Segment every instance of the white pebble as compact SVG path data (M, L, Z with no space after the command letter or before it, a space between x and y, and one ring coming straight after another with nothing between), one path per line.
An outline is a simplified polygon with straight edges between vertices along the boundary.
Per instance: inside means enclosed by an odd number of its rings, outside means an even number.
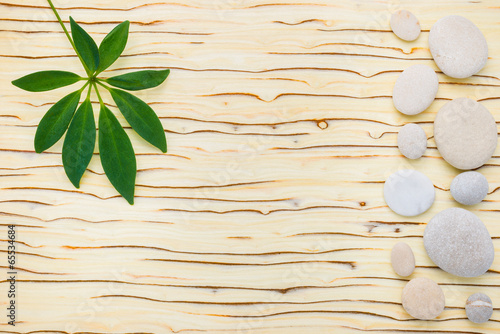
M403 126L400 130L398 134L397 140L399 149L402 154L409 159L417 159L421 157L424 153L427 147L427 137L423 129L419 125L412 123Z
M483 323L488 321L491 317L493 312L493 308L492 301L490 297L482 293L475 293L468 298L465 306L466 314L469 320L475 323Z
M437 147L443 158L450 164L459 169L465 170L478 168L487 162L493 154L497 146L497 126L494 118L490 112L481 104L473 100L466 98L457 98L445 104L439 111L434 122L434 135Z
M400 276L406 277L411 275L415 268L415 258L412 250L410 246L403 242L399 242L393 246L391 253L391 263L393 268L396 273Z
M447 75L454 78L467 78L480 71L485 65L488 58L488 46L485 37L476 25L464 17L455 15L451 15L440 19L432 26L429 36L429 45L431 53L438 67Z
M482 275L489 269L493 262L494 258L494 246L490 235L484 223L475 215L469 211L461 208L450 208L442 211L433 217L427 225L425 230L423 239L425 248L431 260L438 266L445 271L452 274L463 277L476 277Z
M392 174L386 181L384 185L384 197L387 204L393 211L402 216L416 216L428 210L434 202L435 196L435 190L433 184L429 178L416 170L407 169L400 170Z
M441 288L437 283L430 279L425 277L420 277L410 280L403 289L402 298L402 303L403 307L412 317L423 320L430 320L439 316L445 308L445 297Z
M406 41L412 41L418 38L419 34L420 36L421 28L418 20L414 14L406 10L400 10L395 12L391 15L390 24L392 31L400 38Z
M458 175L454 178L451 184L450 191L454 199L461 204L466 205L472 205L480 203L486 196L489 189L489 185L487 180L482 174L472 171L468 171L470 172L465 172Z
M396 109L402 113L408 115L415 115L420 113L428 108L434 100L438 91L439 82L435 71L427 65L419 64L411 66L404 70L395 83L393 90L393 102Z

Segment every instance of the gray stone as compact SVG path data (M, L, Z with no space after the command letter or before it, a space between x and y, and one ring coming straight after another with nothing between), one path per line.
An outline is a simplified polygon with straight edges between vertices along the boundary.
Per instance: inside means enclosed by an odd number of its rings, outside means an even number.
M400 38L406 41L412 41L418 38L419 34L420 36L421 28L419 22L415 15L410 12L406 10L400 10L395 12L391 15L390 24L392 31Z
M389 176L384 185L384 198L388 206L396 213L403 216L416 216L428 210L434 202L435 196L435 190L433 184L429 178L423 174L415 170L405 169L396 172Z
M434 100L438 91L439 82L435 71L427 65L420 64L416 64L405 69L396 81L393 90L393 102L396 109L402 113L408 115L415 115L420 113L428 108Z
M465 172L458 175L454 178L451 184L450 191L454 199L461 204L466 205L472 205L480 203L484 199L488 193L489 187L487 179L481 174L473 171L468 171L470 172Z
M452 15L439 19L432 27L429 34L429 45L431 53L438 67L447 75L454 78L467 78L480 71L485 65L488 58L488 46L485 37L476 25L464 17L455 15Z
M465 306L466 314L469 320L475 323L482 323L487 322L491 318L493 311L492 300L486 295L482 293L475 293L468 298Z
M391 253L391 263L393 268L396 273L400 276L406 277L411 275L415 268L415 258L412 250L410 246L403 242L399 242L393 246Z
M466 98L457 98L445 104L439 111L435 119L434 126L434 135L437 147L443 158L450 164L459 169L465 170L478 168L487 162L493 154L497 146L497 126L494 118L490 112L481 104L473 100Z
M445 271L452 274L463 277L476 277L482 275L489 269L493 262L494 258L494 248L492 240L486 227L480 219L475 215L467 210L460 208L449 208L435 215L427 225L424 234L424 245L428 255L435 264Z
M412 123L410 123L403 126L400 130L397 137L398 147L400 151L406 158L411 159L417 159L421 157L425 152L427 148L427 137L423 129L419 125Z
M423 320L429 320L438 317L444 309L445 305L445 297L443 292L437 283L430 279L424 277L421 277L410 280L403 289L402 298L402 304L404 308L412 317Z

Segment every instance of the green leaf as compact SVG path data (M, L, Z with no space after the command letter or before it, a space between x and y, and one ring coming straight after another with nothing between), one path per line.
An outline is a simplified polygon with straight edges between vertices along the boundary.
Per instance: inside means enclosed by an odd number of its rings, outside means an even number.
M99 67L99 52L96 43L88 33L70 17L71 31L75 46L83 61L92 74Z
M92 157L95 145L96 137L96 131L94 117L91 103L88 97L78 109L72 120L65 138L62 151L62 159L65 172L69 179L76 188L80 188L80 181Z
M131 143L126 133L114 115L105 105L101 105L99 120L99 148L101 159L101 163L106 174L111 183L120 194L131 204L133 204L134 198L136 171L136 163L135 154Z
M165 135L163 127L158 117L150 106L140 99L131 94L121 90L109 88L109 90L116 104L128 122L137 133L147 141L158 148L164 153L167 151L167 147Z
M99 51L100 61L97 73L99 73L106 69L114 63L119 57L122 53L125 48L128 38L129 29L130 23L129 21L124 21L118 25L104 38L99 47Z
M34 92L38 92L47 91L66 86L73 84L77 82L82 79L80 76L74 73L65 71L40 71L25 76L16 80L12 81L12 84L18 87L27 91Z
M112 77L104 80L104 81L113 86L124 89L133 91L151 88L155 87L161 84L168 76L171 70L161 70L157 71L153 70L146 70L134 72L129 73Z
M36 153L39 153L49 148L57 142L62 136L68 127L78 104L82 90L78 90L64 97L50 108L41 120L36 131L34 144Z

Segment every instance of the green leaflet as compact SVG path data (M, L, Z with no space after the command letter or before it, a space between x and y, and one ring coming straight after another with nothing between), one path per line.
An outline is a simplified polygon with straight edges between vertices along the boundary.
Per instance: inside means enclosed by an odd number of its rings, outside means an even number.
M71 32L77 52L79 53L84 63L90 72L90 74L95 72L99 65L99 52L96 43L88 33L70 17Z
M88 97L81 105L76 112L66 134L62 151L62 159L65 172L69 179L76 188L80 188L80 180L88 165L92 157L94 150L96 138L96 130L92 106Z
M64 97L50 108L41 120L37 129L34 143L36 152L39 153L49 148L57 142L62 136L68 127L78 104L81 94L81 90L78 90Z
M128 38L129 29L130 23L129 21L124 21L118 25L104 38L99 47L99 52L100 62L97 71L99 73L106 69L114 63L119 57L122 53L125 48Z
M104 81L113 86L124 89L133 91L151 88L155 87L161 84L168 76L171 70L161 70L157 71L153 70L146 70L134 72L129 73L112 77L104 80Z
M161 122L151 107L140 99L131 94L121 90L109 88L109 90L113 99L128 122L137 133L147 141L158 148L164 153L167 151L167 147L165 135Z
M47 91L66 86L73 84L83 79L78 75L74 73L65 71L40 71L25 76L16 80L12 81L12 84L18 87L27 91L36 92L40 92Z
M134 196L136 172L136 163L135 154L130 140L121 125L111 111L102 103L99 118L99 148L101 159L101 163L106 174L109 180L118 192L132 205L134 201Z

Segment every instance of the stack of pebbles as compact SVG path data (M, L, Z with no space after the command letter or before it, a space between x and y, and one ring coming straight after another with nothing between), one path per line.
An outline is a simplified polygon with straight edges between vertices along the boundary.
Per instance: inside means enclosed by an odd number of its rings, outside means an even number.
M470 211L457 207L447 209L435 215L427 225L424 234L424 245L430 259L445 272L461 277L477 277L488 271L494 260L494 248L489 232L481 220ZM444 160L459 170L469 170L479 168L490 159L497 146L497 127L494 117L482 104L467 98L457 98L445 104L438 112L434 124L434 136L437 147ZM468 78L483 69L488 57L488 48L485 38L475 24L463 17L454 15L442 18L432 26L429 36L430 51L437 65L445 75L454 78ZM390 176L384 184L384 195L387 205L397 214L405 216L416 216L428 210L434 202L435 192L433 184L429 178L416 170L407 169L398 171ZM435 99L439 84L438 77L432 68L422 64L417 64L405 69L396 81L393 91L393 102L398 111L407 115L416 115L427 109ZM435 319L445 308L445 297L439 285L429 278L420 277L410 280L402 292L402 306L412 317L424 320ZM489 186L485 176L475 171L468 171L455 176L450 188L453 199L464 205L472 205L480 203L488 193ZM401 127L397 140L400 151L407 159L419 159L427 149L427 138L423 129L417 124L411 123ZM417 39L421 30L417 18L405 9L392 14L390 24L393 31L400 39L411 41ZM469 297L465 306L467 316L472 322L480 323L488 321L492 314L492 300L480 292ZM405 242L394 245L391 256L392 266L398 275L406 277L411 275L415 268L415 258L410 247Z

